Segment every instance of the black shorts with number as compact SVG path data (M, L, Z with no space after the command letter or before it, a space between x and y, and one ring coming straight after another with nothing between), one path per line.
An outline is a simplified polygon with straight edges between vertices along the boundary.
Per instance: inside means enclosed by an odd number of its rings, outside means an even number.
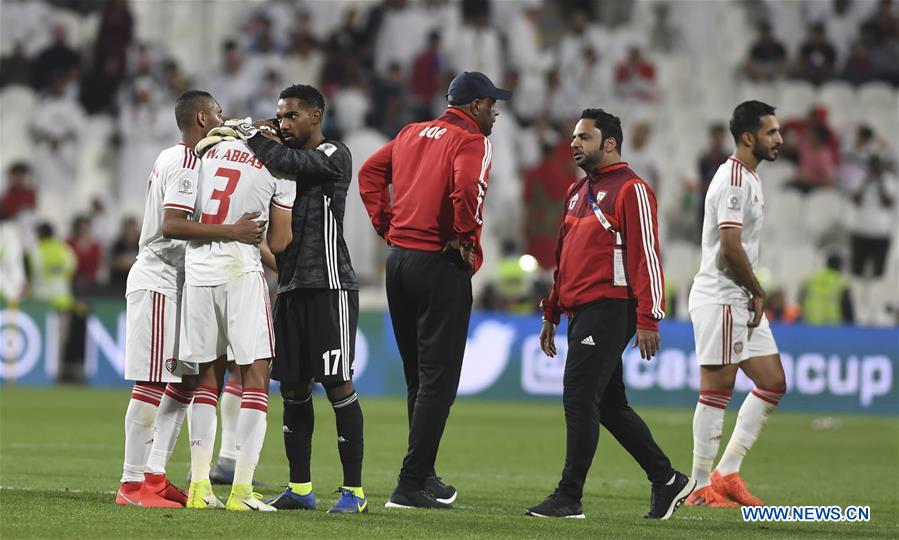
M296 289L278 295L273 311L275 336L275 358L272 365L271 378L284 383L305 383L313 380L323 383L336 383L348 381L352 379L355 342L359 308L358 291L322 289Z

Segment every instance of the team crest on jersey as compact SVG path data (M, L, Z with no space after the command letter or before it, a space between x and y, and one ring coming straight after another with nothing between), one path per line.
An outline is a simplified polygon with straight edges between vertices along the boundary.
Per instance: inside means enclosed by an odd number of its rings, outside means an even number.
M577 202L579 198L579 193L575 193L570 199L569 201L568 208L569 211L573 209Z
M741 353L743 349L743 345L742 341L739 341L734 344L734 352L737 354L741 354Z
M181 182L179 186L179 193L186 195L190 195L193 194L193 184L190 179L185 178Z
M316 148L326 154L329 158L338 148L333 144L329 143L323 143Z
M170 358L165 361L165 369L170 373L174 374L175 369L177 365L177 363L175 359L174 358Z
M740 210L740 201L738 195L732 195L728 198L727 205L728 209L735 210Z

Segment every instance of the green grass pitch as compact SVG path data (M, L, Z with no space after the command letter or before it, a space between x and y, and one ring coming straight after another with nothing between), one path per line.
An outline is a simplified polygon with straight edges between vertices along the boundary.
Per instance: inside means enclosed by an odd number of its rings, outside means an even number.
M123 420L128 391L67 388L35 389L8 387L0 389L0 538L276 538L288 536L310 538L640 538L898 538L899 530L899 423L896 417L840 416L834 429L813 431L811 414L776 413L744 465L742 473L753 491L771 505L870 505L870 523L743 523L739 510L681 508L669 522L646 522L641 517L648 508L649 487L640 469L607 433L603 434L583 499L587 520L547 520L524 517L523 508L543 500L558 479L564 452L564 432L560 402L500 402L460 399L454 407L439 455L438 472L461 491L453 511L388 510L382 507L394 485L406 442L405 403L400 399L362 399L366 425L365 489L371 505L368 515L327 515L326 510L337 498L332 492L341 481L332 409L322 397L316 396L317 423L314 443L313 480L320 503L319 511L268 514L129 508L112 504L121 469ZM692 410L639 408L657 439L679 469L690 472ZM288 475L279 426L281 400L273 396L266 443L256 477L271 484L261 492L274 495ZM169 467L169 475L182 487L189 464L184 432ZM725 440L732 429L735 413L731 410L725 429ZM227 487L217 487L220 498L227 496Z

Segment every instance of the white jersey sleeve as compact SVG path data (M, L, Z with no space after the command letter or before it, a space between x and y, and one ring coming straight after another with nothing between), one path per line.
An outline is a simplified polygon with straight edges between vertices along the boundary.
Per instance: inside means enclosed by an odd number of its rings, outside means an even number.
M172 208L189 212L193 211L200 160L192 150L183 144L178 144L162 151L157 158L148 181L147 197L143 219L137 261L129 272L126 295L137 290L153 290L174 298L180 293L184 267L185 241L164 238L162 231L163 213L165 208Z
M713 206L717 220L717 228L737 227L742 228L744 223L746 204L748 197L748 182L743 182L742 175L740 171L741 167L730 167L731 170L726 182L721 178L717 178L718 182L713 192L710 188L706 204ZM723 171L719 170L716 177Z
M165 180L164 188L163 209L169 209L182 210L193 215L197 195L198 171L200 158L192 152L184 156L181 166L173 169L171 173Z
M291 211L295 200L296 186L296 181L277 178L275 180L275 192L271 201L272 206L284 210Z

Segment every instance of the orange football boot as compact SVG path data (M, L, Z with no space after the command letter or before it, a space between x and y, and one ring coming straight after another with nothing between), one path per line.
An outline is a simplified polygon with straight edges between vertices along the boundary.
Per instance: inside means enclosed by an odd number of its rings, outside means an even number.
M122 482L117 492L115 502L118 505L140 506L142 490L142 482Z
M739 471L723 476L716 470L711 473L711 485L714 489L743 506L764 506L762 500L751 494L739 474Z
M145 473L145 481L143 484L141 492L141 506L148 507L183 507L186 503L187 497L185 493L170 483L164 474L153 474Z
M712 485L708 485L694 491L685 502L685 506L700 507L729 508L735 508L740 505L731 500L726 496L717 491Z

